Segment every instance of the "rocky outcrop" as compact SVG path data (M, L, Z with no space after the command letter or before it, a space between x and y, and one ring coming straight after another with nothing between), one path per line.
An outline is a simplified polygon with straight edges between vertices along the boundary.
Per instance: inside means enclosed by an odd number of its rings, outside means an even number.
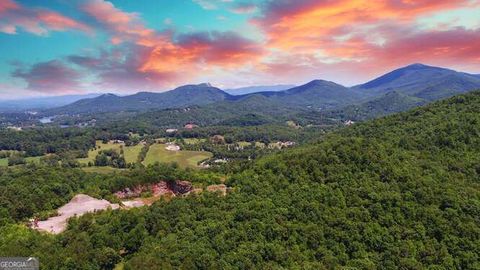
M192 184L188 181L186 181L176 180L176 181L168 183L169 188L172 190L175 195L180 195L187 194L193 190L193 188Z
M143 192L152 192L153 196L174 195L172 196L187 194L193 190L192 184L188 181L175 180L177 181L161 181L155 184L144 185L140 185L133 188L126 188L122 190L115 193L115 196L120 199L124 199L140 197Z

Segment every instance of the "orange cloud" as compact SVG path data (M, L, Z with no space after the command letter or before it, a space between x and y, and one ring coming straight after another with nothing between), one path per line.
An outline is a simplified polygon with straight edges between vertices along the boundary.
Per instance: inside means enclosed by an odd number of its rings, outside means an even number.
M301 49L306 50L319 50L325 45L335 44L341 47L343 39L348 39L349 35L356 32L371 34L370 30L385 22L394 22L398 24L410 24L417 17L428 13L473 5L471 1L426 0L422 1L407 0L399 1L366 1L356 0L322 1L285 1L273 2L264 8L264 16L253 21L264 30L270 46L285 50ZM347 26L350 31L338 36L338 31Z
M115 7L112 3L102 0L90 0L81 6L82 10L97 21L111 36L111 42L115 45L125 43L128 55L129 63L125 61L118 61L110 62L112 71L101 70L102 78L110 81L120 77L143 82L147 85L173 83L182 80L194 78L216 68L229 69L253 61L262 55L263 51L255 42L232 32L200 32L189 34L176 34L171 31L156 31L145 26L136 13L125 12ZM127 76L127 71L131 73Z

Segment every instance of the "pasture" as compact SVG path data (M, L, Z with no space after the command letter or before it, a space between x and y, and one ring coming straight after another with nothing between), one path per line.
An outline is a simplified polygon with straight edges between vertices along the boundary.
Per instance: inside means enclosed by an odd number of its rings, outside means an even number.
M144 165L148 165L153 164L156 162L165 163L169 163L176 162L179 166L184 168L188 167L193 168L197 168L198 163L213 156L213 154L209 152L203 151L169 151L165 149L166 145L157 143L150 146L150 148L143 163Z

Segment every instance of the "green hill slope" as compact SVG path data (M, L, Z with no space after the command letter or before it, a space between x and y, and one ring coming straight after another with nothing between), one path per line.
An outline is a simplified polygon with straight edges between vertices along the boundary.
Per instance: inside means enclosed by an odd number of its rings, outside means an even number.
M327 113L333 117L339 117L343 119L362 120L376 118L394 113L406 111L413 108L426 104L428 101L416 97L410 96L393 91L375 99L358 105L351 105L339 110L337 110Z
M72 266L95 269L102 265L118 262L122 254L126 269L479 269L480 265L480 94L476 92L436 103L404 113L353 126L328 135L316 143L263 158L250 168L232 176L226 183L235 189L226 197L205 193L201 195L158 202L149 208L126 211L116 211L84 216L70 224L70 229L62 235L54 238L28 233L24 230L10 226L0 230L0 253L10 255L13 243L16 252L38 256L49 270ZM16 235L22 235L22 241L14 241Z

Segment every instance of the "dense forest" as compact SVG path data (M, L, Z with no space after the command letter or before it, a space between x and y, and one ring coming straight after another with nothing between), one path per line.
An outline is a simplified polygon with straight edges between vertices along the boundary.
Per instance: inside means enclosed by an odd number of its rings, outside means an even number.
M64 202L76 191L89 191L103 197L135 180L167 178L196 178L193 174L171 166L139 168L125 176L92 176L75 169L43 170L39 168L23 167L1 170L2 189L0 253L4 256L38 256L44 269L111 269L120 262L127 269L426 269L480 269L480 93L476 92L436 103L404 113L356 125L328 134L312 144L264 157L230 176L226 183L234 189L225 198L212 193L158 201L153 206L125 211L108 211L98 214L88 214L70 221L68 230L62 234L54 236L32 231L15 222L34 212L50 210ZM202 182L215 176L202 175L197 181ZM24 205L25 209L16 209L15 204Z

